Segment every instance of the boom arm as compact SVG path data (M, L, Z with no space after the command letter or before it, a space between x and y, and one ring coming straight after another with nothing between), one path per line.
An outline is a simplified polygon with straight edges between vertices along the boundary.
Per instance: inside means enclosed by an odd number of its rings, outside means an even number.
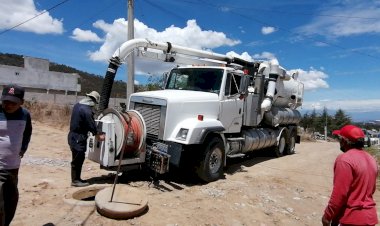
M114 53L112 58L118 58L123 61L135 48L140 48L161 50L167 53L175 53L201 58L205 58L222 61L229 63L233 61L233 58L228 56L216 53L212 53L212 52L194 49L181 46L173 45L169 42L153 42L146 39L132 39L122 44ZM173 60L169 62L174 62Z
M108 107L109 100L115 76L118 68L122 63L127 56L133 52L135 48L151 49L163 51L166 55L165 62L176 62L176 58L181 58L180 54L185 58L192 59L196 62L203 58L207 60L221 61L228 64L233 63L239 64L243 66L248 66L253 67L254 63L237 58L224 55L207 51L199 50L181 46L173 45L169 42L156 42L150 41L146 39L132 39L122 44L114 53L112 57L109 61L109 65L106 73L101 94L99 107L99 111L101 112Z

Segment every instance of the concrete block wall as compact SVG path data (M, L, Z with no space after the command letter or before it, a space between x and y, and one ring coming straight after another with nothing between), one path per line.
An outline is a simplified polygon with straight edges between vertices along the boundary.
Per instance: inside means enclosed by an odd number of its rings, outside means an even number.
M25 94L25 98L23 98L27 101L33 101L45 103L50 103L60 105L62 106L67 105L72 106L76 103L83 99L85 96L68 95L62 94L50 94L42 93L26 92ZM117 108L120 107L120 103L124 103L127 104L126 99L122 98L110 98L109 105L109 107Z
M41 89L46 90L47 94L51 90L58 90L68 92L68 91L75 92L81 92L81 86L78 82L80 76L77 74L73 74L49 71L49 61L47 60L29 57L24 57L24 67L19 67L4 65L0 65L0 85L5 85L13 83L21 86L26 88Z

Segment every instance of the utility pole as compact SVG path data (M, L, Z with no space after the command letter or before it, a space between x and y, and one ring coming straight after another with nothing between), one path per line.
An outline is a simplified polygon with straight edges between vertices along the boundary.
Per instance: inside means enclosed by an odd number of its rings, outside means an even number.
M328 115L327 111L328 113L326 106L326 104L324 108L325 114L325 121L324 132L324 136L326 142L327 140L327 119Z
M132 93L134 93L134 76L135 72L134 57L134 52L131 52L127 58L127 83L127 87L126 94L127 100L129 103L129 98ZM128 40L130 40L134 38L134 0L128 0Z
M327 115L326 113L325 121L324 134L326 142L327 140Z

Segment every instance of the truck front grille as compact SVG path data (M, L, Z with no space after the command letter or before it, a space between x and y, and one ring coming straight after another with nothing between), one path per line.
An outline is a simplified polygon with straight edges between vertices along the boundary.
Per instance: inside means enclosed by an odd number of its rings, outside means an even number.
M144 120L146 125L147 133L147 138L152 139L158 139L160 130L161 107L162 106L156 105L152 105L140 103L135 103L134 110L138 111L143 117Z

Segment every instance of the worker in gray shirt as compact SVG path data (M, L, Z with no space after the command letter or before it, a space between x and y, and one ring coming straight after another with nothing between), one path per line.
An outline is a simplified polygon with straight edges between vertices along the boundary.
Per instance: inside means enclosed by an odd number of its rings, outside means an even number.
M19 197L17 183L18 185L18 173L21 161L21 159L26 151L31 138L32 130L32 126L30 112L21 106L24 102L24 95L25 91L22 87L15 85L9 85L4 87L1 98L0 113L0 224L1 226L10 224L15 214Z

